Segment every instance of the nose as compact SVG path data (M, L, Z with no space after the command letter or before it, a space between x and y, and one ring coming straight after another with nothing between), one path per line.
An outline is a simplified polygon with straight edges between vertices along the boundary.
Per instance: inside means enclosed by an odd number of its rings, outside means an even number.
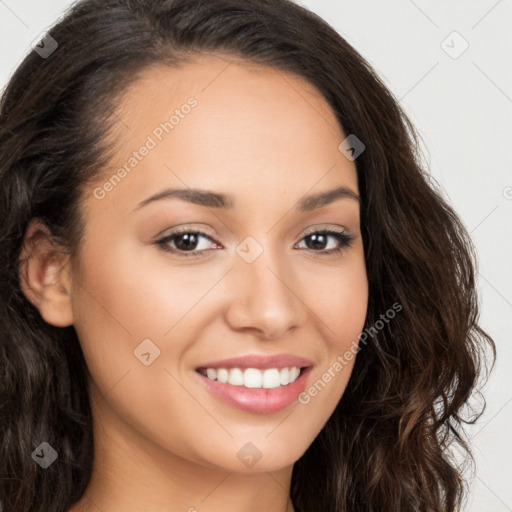
M307 309L303 296L304 292L301 288L293 269L281 254L280 258L266 250L254 261L249 263L237 255L233 270L228 277L230 294L229 303L226 314L226 320L232 329L239 331L252 331L260 338L269 340L282 338L290 331L302 325L306 319Z

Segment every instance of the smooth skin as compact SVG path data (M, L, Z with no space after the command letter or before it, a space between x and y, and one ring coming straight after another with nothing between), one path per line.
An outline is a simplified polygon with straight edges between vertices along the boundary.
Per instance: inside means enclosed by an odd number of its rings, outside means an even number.
M359 195L355 165L337 147L346 138L326 100L315 87L301 77L218 54L198 57L194 62L175 68L162 65L148 67L127 91L116 108L115 156L101 179L82 197L86 236L75 259L53 250L43 225L34 220L27 231L24 253L29 262L21 277L25 294L38 308L45 321L58 327L75 326L88 367L94 427L95 457L92 480L76 509L107 512L234 512L293 511L289 493L293 466L324 426L344 392L354 364L352 359L307 405L296 401L281 411L267 414L248 413L226 403L207 390L196 368L210 361L250 354L265 355L287 353L310 359L314 363L306 389L313 385L357 339L363 328L369 298L357 199L342 196L309 212L295 208L304 197L344 186ZM119 182L100 200L94 194L145 142L154 130L193 96L198 104ZM231 196L232 208L207 207L176 198L159 199L138 207L146 199L168 188L207 190ZM204 233L194 245L184 243L183 235L167 242L168 251L154 242L172 233L177 227ZM133 353L148 338L161 353L147 366ZM354 237L350 247L331 235L317 238L316 245L308 234L310 230L336 229ZM248 468L236 454L250 441L262 455L260 461ZM249 264L236 249L251 236L249 251L264 251ZM326 254L328 250L340 247L341 252Z

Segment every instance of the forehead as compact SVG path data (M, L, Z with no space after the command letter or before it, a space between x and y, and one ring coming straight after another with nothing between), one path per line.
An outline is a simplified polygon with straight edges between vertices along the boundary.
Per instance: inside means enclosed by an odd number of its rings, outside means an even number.
M248 195L263 194L278 202L289 196L295 200L311 189L321 191L340 184L352 187L357 193L357 177L354 166L337 148L345 136L331 108L318 89L302 77L266 66L256 65L240 59L218 56L201 56L192 62L178 66L154 65L144 70L139 77L124 93L114 111L117 122L115 126L115 156L103 178L103 182L124 167L123 177L115 183L107 198L115 197L128 207L165 187L178 186L218 190L234 196L241 196L241 202L247 204Z

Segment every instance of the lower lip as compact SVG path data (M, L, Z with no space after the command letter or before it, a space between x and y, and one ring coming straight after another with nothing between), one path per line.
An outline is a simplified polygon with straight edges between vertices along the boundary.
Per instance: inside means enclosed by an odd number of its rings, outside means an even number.
M201 374L196 372L210 391L225 402L244 411L261 414L277 412L285 408L294 402L298 396L305 388L308 375L312 367L307 367L302 370L300 375L293 383L277 388L266 389L260 388L247 388L243 386L237 386L212 380Z

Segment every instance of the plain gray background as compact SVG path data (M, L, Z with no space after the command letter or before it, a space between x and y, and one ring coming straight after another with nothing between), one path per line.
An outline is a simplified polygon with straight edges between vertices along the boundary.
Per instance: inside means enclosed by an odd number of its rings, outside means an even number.
M465 508L466 512L512 512L512 445L508 433L512 418L512 341L510 322L512 318L512 175L512 43L510 35L512 24L512 0L449 1L445 0L364 0L360 1L324 0L301 0L301 4L316 12L328 22L371 63L413 120L424 142L425 157L433 174L471 233L479 254L478 286L480 291L481 325L497 341L498 357L494 371L484 391L487 402L486 412L477 424L467 428L476 458L477 470ZM2 88L31 45L73 3L68 0L0 0L0 84Z

